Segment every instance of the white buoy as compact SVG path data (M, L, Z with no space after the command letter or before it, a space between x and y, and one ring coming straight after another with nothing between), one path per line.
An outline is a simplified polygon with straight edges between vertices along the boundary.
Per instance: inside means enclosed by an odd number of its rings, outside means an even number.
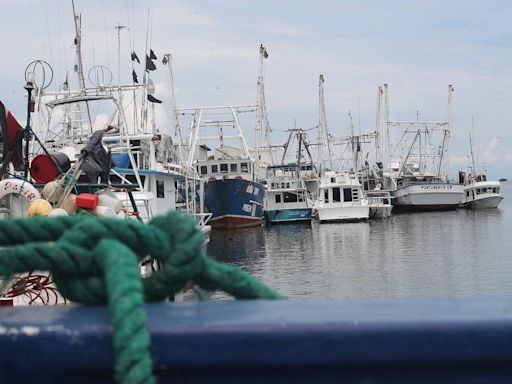
M53 209L48 215L48 217L64 216L68 216L69 215L67 211L61 208L55 208L57 209Z
M112 208L103 206L98 206L91 211L96 216L111 217L115 217L116 215L115 211Z

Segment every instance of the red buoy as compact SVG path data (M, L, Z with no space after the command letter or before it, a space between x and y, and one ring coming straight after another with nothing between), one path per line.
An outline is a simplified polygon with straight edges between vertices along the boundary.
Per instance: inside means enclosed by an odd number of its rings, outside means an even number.
M95 194L82 193L77 196L76 201L76 206L79 207L87 209L95 209L99 202L99 196Z
M45 184L55 179L59 174L57 164L61 171L66 172L70 167L70 160L66 154L59 152L49 156L45 154L41 154L35 157L32 161L30 167L30 173L33 179L38 183Z

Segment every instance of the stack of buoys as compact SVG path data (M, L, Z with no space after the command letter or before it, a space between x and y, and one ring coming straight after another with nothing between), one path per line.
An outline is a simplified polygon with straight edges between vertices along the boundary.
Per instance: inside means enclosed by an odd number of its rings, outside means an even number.
M42 216L58 216L73 215L82 212L88 213L97 216L106 216L115 217L122 210L122 202L111 192L107 190L100 190L95 194L85 193L81 193L77 195L70 193L69 186L66 188L62 180L54 180L49 182L44 185L41 195L42 198L32 201L27 212L27 217Z

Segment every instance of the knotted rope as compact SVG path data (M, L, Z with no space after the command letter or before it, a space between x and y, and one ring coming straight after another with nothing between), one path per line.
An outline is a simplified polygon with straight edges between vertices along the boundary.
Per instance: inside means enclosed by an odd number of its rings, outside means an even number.
M152 373L152 360L149 352L150 337L145 325L146 319L143 305L144 301L161 301L178 292L190 281L202 288L209 290L220 289L238 298L255 298L278 299L285 298L234 266L219 263L204 254L204 237L191 216L173 212L155 218L147 225L134 220L80 216L22 219L0 222L0 246L5 248L0 249L0 275L6 276L36 270L50 270L61 295L72 301L91 305L108 304L113 330L113 344L116 361L115 372L117 383L154 383L155 379ZM163 266L148 278L141 279L139 262L148 255Z

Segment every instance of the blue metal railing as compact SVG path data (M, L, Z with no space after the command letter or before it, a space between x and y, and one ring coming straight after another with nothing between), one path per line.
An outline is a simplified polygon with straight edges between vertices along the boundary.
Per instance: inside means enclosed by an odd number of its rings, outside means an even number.
M512 383L512 298L488 298L459 299L451 298L408 300L353 300L223 301L177 304L150 304L146 306L156 373L162 383L310 383L314 382L355 383ZM0 383L50 383L59 382L88 383L105 383L113 381L113 362L109 316L106 307L58 306L60 307L0 308Z

